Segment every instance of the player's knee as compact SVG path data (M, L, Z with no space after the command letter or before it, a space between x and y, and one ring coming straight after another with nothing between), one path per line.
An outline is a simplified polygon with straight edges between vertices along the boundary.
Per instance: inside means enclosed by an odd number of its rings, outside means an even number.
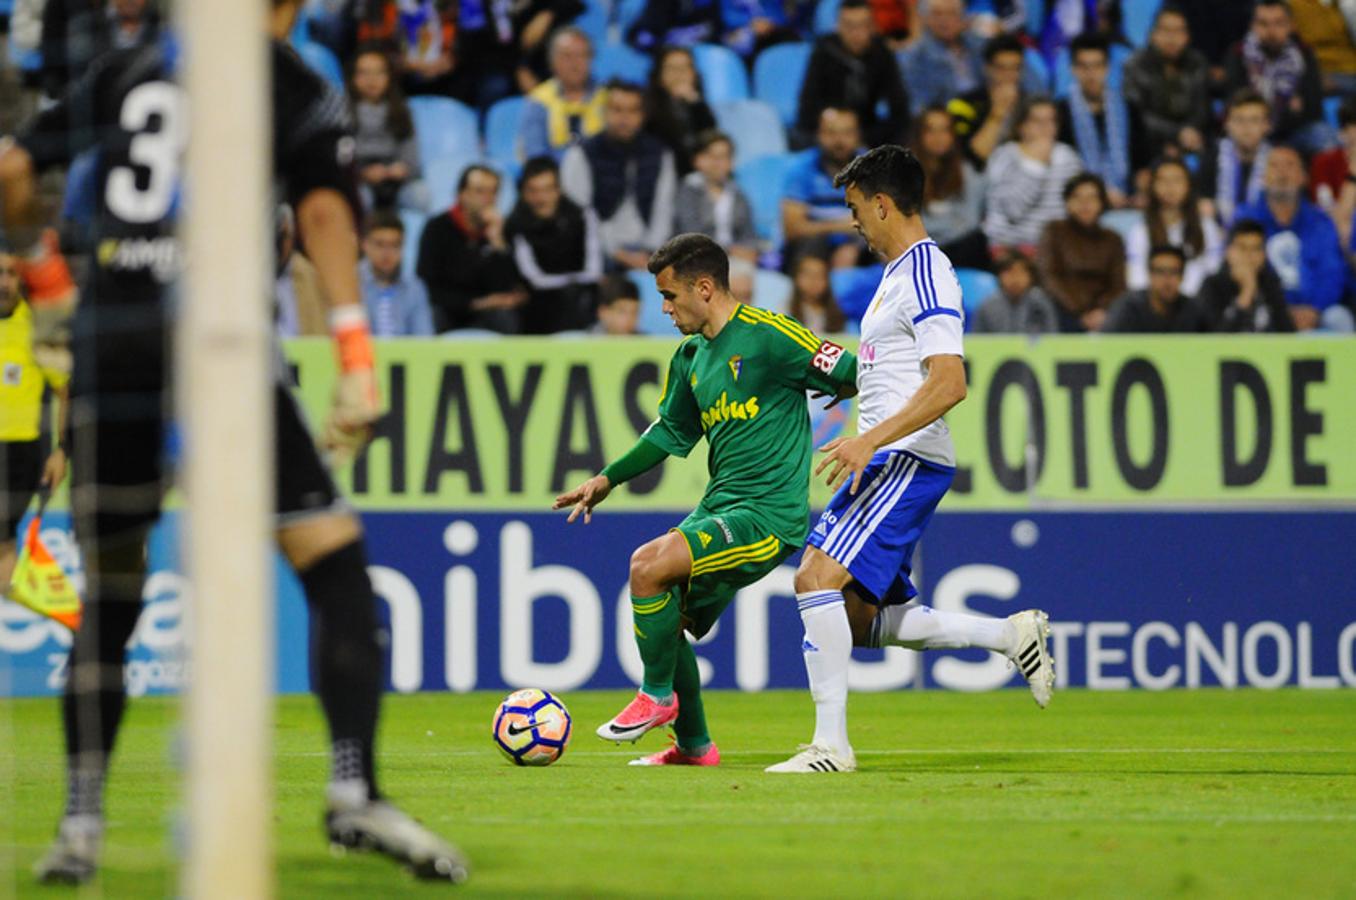
M805 593L822 590L840 589L845 582L841 576L841 569L831 558L820 552L813 552L807 549L794 578L794 588L797 593Z
M658 562L660 554L653 543L648 543L636 549L631 555L629 575L632 592L638 595L647 594L651 588L657 588Z

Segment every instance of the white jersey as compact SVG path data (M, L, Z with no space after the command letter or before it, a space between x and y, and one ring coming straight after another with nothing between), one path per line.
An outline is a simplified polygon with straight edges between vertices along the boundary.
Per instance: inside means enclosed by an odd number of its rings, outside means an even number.
M952 265L934 241L927 239L914 244L889 264L861 323L861 342L858 357L858 433L863 433L898 412L918 390L926 376L925 360L936 355L963 355L962 337L964 317L962 293ZM885 450L905 449L929 462L955 467L955 452L947 425L941 419L880 449Z

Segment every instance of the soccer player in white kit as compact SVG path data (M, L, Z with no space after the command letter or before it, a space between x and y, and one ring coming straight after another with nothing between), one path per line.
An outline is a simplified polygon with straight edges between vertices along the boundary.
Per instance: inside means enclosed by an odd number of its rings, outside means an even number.
M805 632L803 651L817 715L814 739L793 757L766 770L781 773L853 771L856 765L846 728L847 676L852 646L902 646L916 649L980 647L1008 656L1024 675L1039 706L1046 707L1054 685L1054 667L1047 650L1048 616L1040 610L1026 610L1004 619L936 611L919 603L910 576L913 549L955 474L955 451L943 415L966 397L962 334L964 317L961 290L949 260L927 234L920 215L925 177L920 162L903 147L885 144L856 159L835 177L835 186L844 187L856 228L874 252L888 261L883 278L863 318L858 363L858 436L830 441L815 474L829 470L828 483L839 488L811 534L794 583Z

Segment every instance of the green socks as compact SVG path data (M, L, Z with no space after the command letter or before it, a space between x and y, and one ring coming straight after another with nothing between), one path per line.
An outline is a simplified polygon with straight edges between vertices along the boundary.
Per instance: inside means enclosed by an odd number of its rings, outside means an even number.
M678 595L671 590L654 597L631 597L636 640L644 666L641 690L660 703L667 703L673 694L676 663L680 644L686 644L680 633L681 610Z
M677 650L677 659L673 684L680 703L679 714L674 724L676 740L679 749L690 755L702 755L711 744L703 708L697 659L690 643L680 635Z

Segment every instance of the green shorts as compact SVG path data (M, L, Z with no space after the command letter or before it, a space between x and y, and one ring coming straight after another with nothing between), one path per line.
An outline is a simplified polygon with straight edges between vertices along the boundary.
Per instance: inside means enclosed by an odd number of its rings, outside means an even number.
M778 566L799 548L788 545L775 535L763 516L750 509L733 509L716 514L699 507L676 527L687 543L693 562L691 578L682 595L682 610L688 630L694 637L700 638L707 634L740 589L756 582Z

